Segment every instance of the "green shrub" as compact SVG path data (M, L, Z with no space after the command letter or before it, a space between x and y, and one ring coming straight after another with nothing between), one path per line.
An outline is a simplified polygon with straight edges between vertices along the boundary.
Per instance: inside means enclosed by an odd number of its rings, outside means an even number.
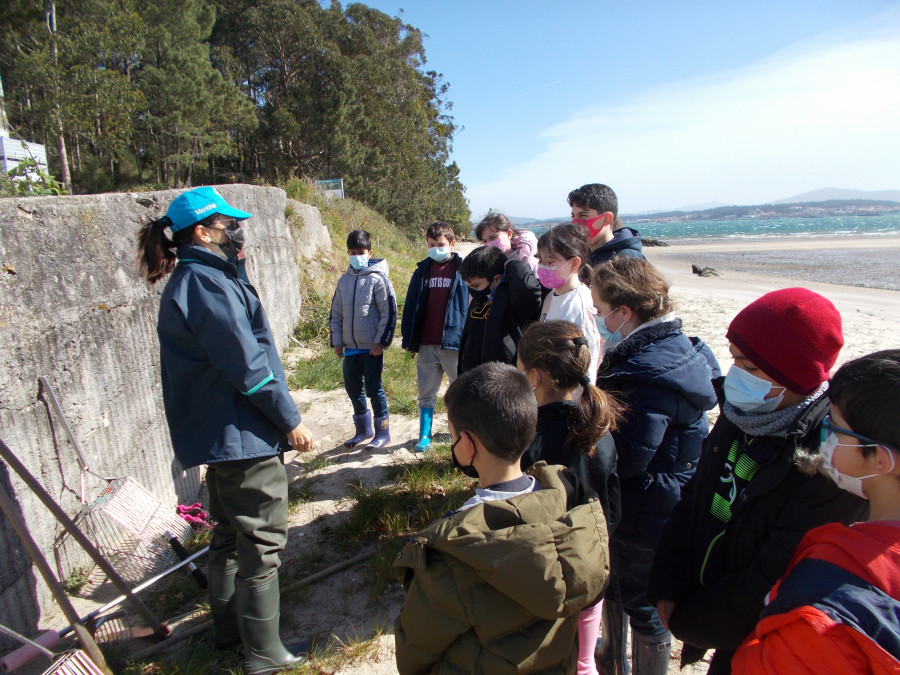
M284 188L288 198L307 204L314 204L315 190L311 183L305 180L298 178L292 178L287 181Z

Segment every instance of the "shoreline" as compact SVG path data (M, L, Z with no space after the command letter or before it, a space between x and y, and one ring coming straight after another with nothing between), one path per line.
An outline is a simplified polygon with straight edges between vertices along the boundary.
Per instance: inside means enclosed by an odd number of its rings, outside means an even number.
M790 235L734 237L684 238L665 238L647 237L656 241L664 242L666 246L645 246L645 254L647 249L664 251L689 250L705 250L710 252L738 250L768 251L775 250L838 250L877 248L900 249L900 235L874 233L854 235Z
M785 237L764 239L728 239L680 241L670 239L667 246L660 247L644 246L644 255L659 268L686 268L690 273L692 264L715 269L723 277L738 274L755 274L765 279L787 279L797 286L812 283L839 285L877 290L900 291L900 235L879 237Z

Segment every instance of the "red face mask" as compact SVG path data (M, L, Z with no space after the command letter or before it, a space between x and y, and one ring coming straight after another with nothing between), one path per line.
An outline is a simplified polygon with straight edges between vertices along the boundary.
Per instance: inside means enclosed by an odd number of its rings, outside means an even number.
M591 219L579 219L573 218L571 222L586 227L589 233L589 237L594 237L598 235L603 228L595 229L593 225L604 216L601 214Z

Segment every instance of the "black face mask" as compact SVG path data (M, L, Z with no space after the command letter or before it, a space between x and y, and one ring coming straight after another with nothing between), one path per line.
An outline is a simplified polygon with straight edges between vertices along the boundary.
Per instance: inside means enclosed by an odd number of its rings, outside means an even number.
M245 243L244 232L240 225L235 221L222 230L228 239L226 243L219 244L220 249L227 259L235 258L241 251Z
M473 302L479 303L483 303L487 301L492 289L489 286L482 290L474 290L470 288L469 292L472 297Z
M470 478L477 479L479 475L477 470L472 463L468 466L463 466L456 457L454 450L455 446L462 437L460 433L457 439L451 445L451 455L453 463L464 475ZM473 461L474 463L474 455L473 457Z

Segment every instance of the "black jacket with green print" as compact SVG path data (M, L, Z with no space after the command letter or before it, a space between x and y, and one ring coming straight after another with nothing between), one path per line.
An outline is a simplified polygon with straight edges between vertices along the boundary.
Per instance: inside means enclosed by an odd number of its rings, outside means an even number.
M837 487L830 479L821 474L809 475L798 469L795 461L800 448L818 452L821 421L830 409L827 394L823 394L794 421L785 437L767 436L749 437L721 413L706 442L695 475L683 488L681 501L677 504L659 542L650 574L648 596L653 603L665 598L676 602L669 624L672 633L685 643L682 655L682 664L697 662L709 648L733 652L757 624L767 592L785 572L798 543L810 529L829 522L839 521L847 524L867 518L867 502ZM713 497L721 481L731 445L736 442L741 446L753 438L755 456L767 457L731 506L731 518L716 546L724 547L716 558L720 564L703 570L708 546L704 530L710 514ZM715 382L720 401L724 377Z
M528 264L520 260L510 260L506 265L503 276L487 302L481 303L474 300L470 303L460 343L458 373L462 373L486 362L497 361L515 365L518 342L527 325L539 319L542 300L540 283Z

